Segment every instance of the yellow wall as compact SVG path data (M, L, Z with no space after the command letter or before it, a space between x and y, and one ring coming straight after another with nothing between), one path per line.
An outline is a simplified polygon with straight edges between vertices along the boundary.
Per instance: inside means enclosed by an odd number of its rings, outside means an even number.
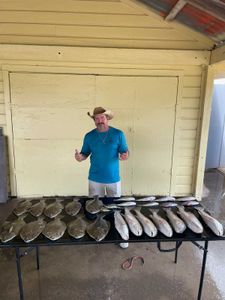
M171 194L182 195L194 193L198 193L201 187L200 185L197 191L195 189L198 160L199 133L201 126L201 111L203 103L203 98L205 66L209 60L209 53L204 51L177 51L121 49L85 48L22 46L12 46L2 45L0 48L0 62L2 66L4 81L5 95L3 99L6 103L7 119L2 113L1 124L5 126L7 121L10 146L13 149L12 131L9 111L10 107L9 103L10 99L8 80L9 72L39 72L47 74L51 73L66 74L94 74L123 76L127 75L140 76L173 76L177 77L179 82L178 89L176 111L175 130L173 142L172 168L171 189ZM13 151L11 154L11 182L14 176L13 163ZM34 97L38 99L38 90ZM93 108L87 106L87 110Z
M0 12L0 44L64 45L75 46L131 48L162 49L212 49L214 43L204 36L174 22L165 22L162 17L158 16L145 6L140 5L140 1L126 0L92 0L88 1L66 0L57 0L33 1L23 0L21 1L1 1Z
M3 80L2 71L0 74L0 124L1 128L3 126L5 130L6 121L5 116L5 108L4 101L3 86Z

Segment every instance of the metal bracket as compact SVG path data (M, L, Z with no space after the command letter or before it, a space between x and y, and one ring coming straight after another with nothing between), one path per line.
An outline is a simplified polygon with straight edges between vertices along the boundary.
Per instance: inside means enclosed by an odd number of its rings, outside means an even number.
M20 257L20 258L25 256L29 254L35 247L29 247L29 248L22 253L21 253L19 257Z
M202 246L196 242L195 241L191 241L193 244L201 250L205 252L207 252L209 251Z
M157 247L160 252L173 252L179 249L179 248L182 244L182 242L181 241L177 241L176 243L176 247L174 248L166 249L162 249L161 246L161 242L157 242Z

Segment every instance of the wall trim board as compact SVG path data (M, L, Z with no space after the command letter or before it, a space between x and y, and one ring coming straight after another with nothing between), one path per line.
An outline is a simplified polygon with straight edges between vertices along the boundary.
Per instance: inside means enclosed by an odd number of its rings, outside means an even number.
M200 101L201 105L198 113L198 117L199 121L196 132L195 156L193 169L192 188L198 200L201 200L202 191L203 189L204 171L203 171L199 173L199 168L198 168L200 160L200 155L202 154L199 152L204 150L200 148L201 142L201 131L203 124L203 117L205 106L205 98L204 100L205 94L206 83L207 73L207 69L205 69L202 73L202 77ZM209 109L210 110L209 115L209 120L207 121L210 121L211 103ZM206 133L205 131L203 134L207 135L208 138L208 128ZM197 177L199 176L203 177L201 179L201 180ZM205 156L204 161L206 158L206 149L205 152ZM207 143L206 146L207 148Z
M198 199L201 199L202 193L203 183L205 168L206 152L207 148L208 134L210 119L212 99L213 87L214 72L212 66L208 66L206 75L203 79L205 82L205 91L204 88L204 84L202 87L203 91L202 96L203 96L202 107L201 111L202 121L200 125L199 126L199 132L200 140L199 138L200 143L198 144L199 148L195 150L198 151L198 159L196 162L196 178L195 183L196 181L195 190L195 194Z
M0 47L0 61L9 60L31 60L35 63L36 60L43 62L65 62L104 63L114 63L124 65L128 64L155 65L173 64L178 65L208 65L210 58L210 51L204 50L170 50L148 49L130 49L104 48L82 47L39 46L33 45L12 45L2 44Z
M211 53L210 65L217 63L225 62L225 45L223 46L222 46L213 50Z
M16 175L15 168L15 155L14 150L13 129L12 117L11 102L11 92L10 85L9 72L7 71L3 71L3 84L4 88L5 108L6 118L7 128L8 146L9 156L10 186L10 190L12 195L16 195L17 193Z
M177 179L178 165L179 167L177 156L178 158L179 148L180 139L179 137L180 131L180 127L182 111L182 101L183 81L183 76L178 76L177 96L177 98L175 116L174 130L172 159L171 174L170 195L174 195L176 191L176 185Z
M142 76L140 77L149 76L162 76L166 77L171 76L171 77L178 76L183 76L184 72L183 69L177 69L173 70L169 69L145 69L137 68L131 69L127 67L122 69L118 66L113 68L107 68L107 64L103 68L99 67L89 67L88 64L84 67L53 67L49 66L47 67L43 66L25 65L3 64L1 69L4 71L18 73L40 73L59 74L90 75L119 76Z

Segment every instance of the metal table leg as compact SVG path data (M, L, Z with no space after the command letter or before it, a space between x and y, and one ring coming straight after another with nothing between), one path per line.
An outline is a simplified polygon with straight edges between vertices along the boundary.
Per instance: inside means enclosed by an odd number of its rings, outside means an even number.
M175 254L175 258L174 263L177 263L178 250L179 246L179 242L177 240L176 243Z
M197 300L200 300L201 298L203 284L205 271L206 262L208 249L208 241L205 241L205 246L203 252L204 250L202 265L200 280L200 282L199 287Z
M36 260L37 266L37 270L39 270L39 248L40 247L36 246Z
M20 258L20 248L18 247L15 248L16 254L16 260L17 268L18 282L19 286L20 300L24 300L23 286L22 279L21 271Z

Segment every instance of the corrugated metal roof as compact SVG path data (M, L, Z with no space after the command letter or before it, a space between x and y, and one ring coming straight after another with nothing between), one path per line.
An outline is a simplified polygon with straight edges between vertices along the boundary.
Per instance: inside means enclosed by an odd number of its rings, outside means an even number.
M225 43L225 0L161 0L139 0L149 6L149 7L157 12L164 18L171 21L175 20L205 35L215 42L215 47L221 45Z

